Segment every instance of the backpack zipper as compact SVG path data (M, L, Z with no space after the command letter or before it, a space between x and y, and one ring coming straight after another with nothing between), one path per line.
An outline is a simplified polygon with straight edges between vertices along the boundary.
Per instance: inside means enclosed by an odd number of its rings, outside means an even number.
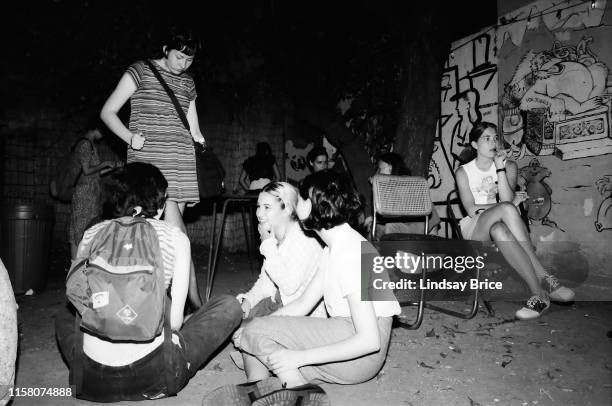
M148 270L145 269L134 271L122 273L111 272L104 268L98 265L88 263L85 268L84 273L86 275L91 272L91 268L96 268L96 269L111 275L131 275L144 273L145 274L152 274L154 273L154 269Z

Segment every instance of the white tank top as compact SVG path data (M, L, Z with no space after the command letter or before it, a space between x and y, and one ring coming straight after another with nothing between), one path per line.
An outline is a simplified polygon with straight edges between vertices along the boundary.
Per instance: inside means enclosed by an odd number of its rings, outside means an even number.
M467 175L470 189L474 198L475 204L493 204L497 202L496 195L497 197L498 188L497 181L498 181L495 164L492 162L490 167L485 171L479 169L476 164L476 160L475 159L462 166Z

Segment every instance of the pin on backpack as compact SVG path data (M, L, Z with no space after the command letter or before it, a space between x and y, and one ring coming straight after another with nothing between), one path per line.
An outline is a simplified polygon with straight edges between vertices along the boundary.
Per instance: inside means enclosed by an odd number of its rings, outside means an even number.
M81 328L91 334L114 341L150 341L162 332L164 324L165 310L167 300L162 256L156 231L145 219L125 217L120 219L111 220L98 231L86 248L88 255L85 259L73 265L67 276L67 296L82 317Z

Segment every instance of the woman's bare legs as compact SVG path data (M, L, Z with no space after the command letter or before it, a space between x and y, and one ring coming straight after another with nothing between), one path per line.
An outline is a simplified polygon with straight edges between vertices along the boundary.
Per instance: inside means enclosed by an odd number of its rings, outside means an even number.
M488 209L481 214L472 235L472 239L482 241L492 240L499 243L498 247L507 261L525 281L534 295L540 295L543 291L538 280L548 276L535 254L525 225L516 207L510 203L504 202Z
M167 200L164 212L164 220L177 227L186 234L186 228L182 217L185 207L185 203L178 203L171 200ZM192 306L196 309L200 308L202 305L202 300L199 293L193 260L191 260L190 269L190 275L188 296Z

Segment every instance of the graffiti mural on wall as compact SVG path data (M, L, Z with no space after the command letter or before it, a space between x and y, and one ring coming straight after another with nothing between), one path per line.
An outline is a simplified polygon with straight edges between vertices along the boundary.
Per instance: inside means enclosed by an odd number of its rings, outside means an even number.
M511 148L513 159L522 158L528 150L533 155L550 155L555 154L564 160L612 153L612 139L610 125L612 114L611 100L612 92L607 82L608 68L589 47L592 41L592 37L583 37L577 45L564 45L558 41L554 41L550 49L541 51L529 50L523 57L517 66L510 82L505 84L501 100L502 110L502 134L507 147Z
M542 225L553 227L563 230L557 226L556 222L552 221L548 216L552 207L552 188L548 185L544 179L551 176L552 172L547 168L542 166L537 158L533 158L529 164L519 169L519 183L522 189L526 191L528 198L524 203L528 218L533 221L534 220L540 221Z
M485 120L497 123L497 74L495 42L492 37L493 31L489 29L473 36L458 46L453 45L454 49L448 59L441 81L441 111L428 178L433 200L444 200L448 192L455 188L454 172L461 164L473 158L468 136L476 121Z
M599 207L595 223L595 229L599 232L606 230L612 229L612 175L605 175L596 181L596 186L599 192L602 196L602 201Z

